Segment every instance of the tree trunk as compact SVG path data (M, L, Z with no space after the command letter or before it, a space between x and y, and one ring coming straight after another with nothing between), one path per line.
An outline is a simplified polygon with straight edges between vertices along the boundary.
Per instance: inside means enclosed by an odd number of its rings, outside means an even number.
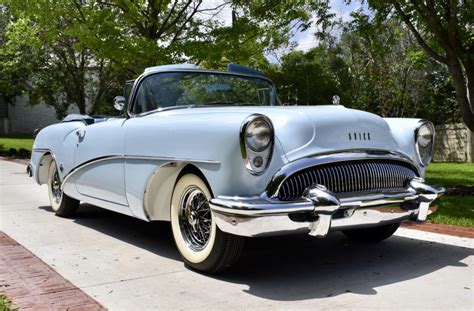
M457 59L452 61L448 64L449 70L452 76L456 92L456 97L460 111L460 114L464 122L469 129L474 132L474 112L470 105L474 103L474 82L469 79L469 74L467 73L470 69L466 67L466 76L463 72L460 64Z
M79 113L82 114L86 114L86 105L85 100L84 93L81 89L80 94L83 96L78 96L78 100L77 104L79 109Z

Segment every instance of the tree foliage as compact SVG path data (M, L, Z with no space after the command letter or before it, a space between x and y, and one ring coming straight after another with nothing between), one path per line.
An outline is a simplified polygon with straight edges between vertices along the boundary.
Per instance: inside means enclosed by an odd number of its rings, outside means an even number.
M428 56L447 67L456 91L456 97L459 110L465 124L474 132L474 33L473 29L474 11L474 1L466 0L451 1L431 0L426 1L416 0L390 0L378 1L368 1L369 6L375 11L374 23L385 20L389 16L395 16L405 23L408 29L412 33L418 44Z
M279 96L283 104L288 105L307 105L330 104L332 96L338 94L340 89L338 79L342 76L337 72L338 60L337 55L329 52L325 46L321 45L306 53L298 50L282 56L280 66L271 66L265 70L266 74L273 80L279 91Z
M339 38L326 36L317 47L307 52L296 51L282 57L281 65L271 67L265 71L277 84L281 100L287 104L330 104L332 95L339 95L344 106L370 111L386 117L419 117L429 119L436 123L457 122L459 118L452 81L446 69L429 58L418 46L415 39L402 23L392 17L378 25L372 24L364 14L354 14L353 23L340 25L342 30Z
M403 0L365 1L373 11L367 15L362 11L353 12L353 22L349 24L336 20L328 1L226 0L219 1L181 0L0 0L0 93L9 102L19 94L28 94L32 103L44 102L54 106L59 117L64 116L71 107L77 107L81 113L111 113L111 98L120 92L124 81L136 77L145 67L162 64L188 62L211 68L224 68L230 61L263 69L277 84L282 101L286 104L327 104L336 93L346 106L364 109L386 116L425 117L439 123L457 121L460 113L465 123L473 129L473 41L472 23L474 13L472 1L437 1ZM316 16L318 46L308 52L293 51L281 57L281 64L269 64L265 55L289 45L294 29L308 30L312 22L311 15ZM225 23L220 17L224 11L231 13L231 23Z
M318 5L301 0L283 1L225 1L215 4L201 0L81 0L62 1L38 0L1 0L9 15L5 34L6 42L0 49L2 60L2 83L15 80L14 89L29 95L33 104L42 101L55 107L58 115L64 115L70 104L76 105L82 113L86 113L87 102L92 112L103 111L103 104L110 100L112 92L117 91L124 80L136 77L147 66L172 63L190 62L213 67L222 67L231 61L255 66L266 61L264 53L288 43L291 27L306 27L312 10ZM232 11L232 25L227 25L217 17L225 9Z

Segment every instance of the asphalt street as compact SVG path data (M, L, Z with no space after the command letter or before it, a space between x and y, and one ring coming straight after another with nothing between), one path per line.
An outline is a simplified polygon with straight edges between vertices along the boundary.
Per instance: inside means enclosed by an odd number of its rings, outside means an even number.
M348 241L339 233L334 233L325 239L317 239L306 236L248 239L242 258L232 271L219 276L207 276L189 270L183 265L175 248L169 224L164 222L148 223L82 203L77 216L72 219L57 218L50 209L46 186L38 186L25 173L25 165L0 160L0 229L25 247L86 293L111 310L184 309L332 309L413 309L474 310L474 239L460 238L399 228L395 236L384 242L374 245Z

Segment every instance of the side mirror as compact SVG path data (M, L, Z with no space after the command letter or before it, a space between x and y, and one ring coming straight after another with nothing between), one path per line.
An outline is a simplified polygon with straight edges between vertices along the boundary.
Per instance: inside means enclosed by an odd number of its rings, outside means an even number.
M125 107L126 101L125 97L121 96L116 96L113 101L113 105L115 109L119 111L123 111Z

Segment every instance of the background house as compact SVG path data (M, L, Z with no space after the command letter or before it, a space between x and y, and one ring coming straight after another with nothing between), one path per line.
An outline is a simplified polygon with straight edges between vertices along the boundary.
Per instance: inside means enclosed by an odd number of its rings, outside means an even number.
M3 98L0 97L0 135L16 135L23 134L32 135L33 130L45 127L52 124L60 122L57 118L54 107L42 103L32 106L28 104L28 96L18 96L16 99L14 104L9 104L5 102ZM69 113L77 113L78 109L71 106Z

